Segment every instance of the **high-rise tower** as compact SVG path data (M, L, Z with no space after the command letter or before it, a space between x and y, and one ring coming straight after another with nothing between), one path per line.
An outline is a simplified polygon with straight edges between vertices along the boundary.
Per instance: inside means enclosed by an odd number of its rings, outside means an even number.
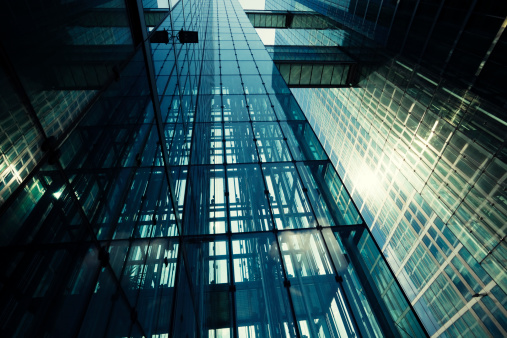
M266 9L279 10L281 6L290 11L330 17L335 21L335 28L323 30L279 30L272 50L274 57L285 49L308 46L324 51L333 48L349 53L359 66L360 80L349 88L292 88L294 94L369 226L374 236L430 334L452 336L469 334L503 336L506 319L505 303L507 287L505 276L507 207L505 198L507 171L505 149L505 85L501 79L505 75L506 7L498 2L338 1L306 1L267 2ZM287 73L299 70L294 65Z
M3 202L0 212L2 261L4 265L0 293L2 320L1 336L133 336L138 337L229 336L297 337L312 336L422 336L426 333L301 110L239 4L230 0L202 1L183 0L166 8L149 1L95 1L40 4L28 2L6 5L2 19L3 116ZM186 42L180 30L198 32L198 41Z

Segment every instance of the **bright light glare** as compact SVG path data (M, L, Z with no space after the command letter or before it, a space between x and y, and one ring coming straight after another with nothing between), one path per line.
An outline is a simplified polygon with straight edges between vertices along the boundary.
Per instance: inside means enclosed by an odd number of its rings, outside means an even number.
M239 0L240 4L244 10L264 10L265 8L265 0Z
M354 178L351 177L352 181L355 182L355 188L358 192L360 196L366 197L371 193L375 194L375 191L378 191L381 186L380 177L377 177L376 173L365 165L364 164Z
M64 186L62 187L56 192L52 194L55 199L59 199L61 196L65 187Z
M270 45L274 45L275 43L275 37L276 29L264 28L257 28L256 30L264 45L268 46Z
M169 8L169 0L157 0L157 4L158 8Z

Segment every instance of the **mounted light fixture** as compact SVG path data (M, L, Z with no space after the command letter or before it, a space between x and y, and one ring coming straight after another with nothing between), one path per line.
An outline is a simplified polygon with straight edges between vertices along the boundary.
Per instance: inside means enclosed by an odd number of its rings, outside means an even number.
M198 43L198 31L188 31L182 30L178 31L177 35L173 35L169 36L169 31L164 29L165 30L157 31L153 32L150 37L150 43L163 43L168 44L170 38L177 38L178 41L183 44L188 43Z

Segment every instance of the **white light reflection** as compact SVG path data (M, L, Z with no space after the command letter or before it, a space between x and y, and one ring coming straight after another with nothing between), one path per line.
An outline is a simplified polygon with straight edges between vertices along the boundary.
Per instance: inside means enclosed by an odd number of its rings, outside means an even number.
M63 185L58 191L52 194L54 198L58 200L61 196L65 187Z
M244 10L264 10L265 8L265 0L239 0L240 5L241 5Z
M381 180L383 179L377 175L376 170L375 171L371 169L366 165L363 165L359 171L355 175L351 175L351 179L355 184L354 188L357 190L358 194L364 198L370 193L375 194L376 191L382 191Z

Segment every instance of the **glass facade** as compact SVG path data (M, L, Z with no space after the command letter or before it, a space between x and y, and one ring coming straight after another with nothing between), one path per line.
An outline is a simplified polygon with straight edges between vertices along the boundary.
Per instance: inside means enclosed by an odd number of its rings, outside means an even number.
M318 337L383 336L419 337L428 335L311 127L239 3L231 0L184 0L159 8L158 2L141 0L53 4L39 20L36 7L10 6L5 12L26 25L18 16L28 15L44 29L46 24L74 38L43 46L57 56L42 59L26 52L30 44L14 33L2 47L2 83L8 93L2 107L3 143L26 150L28 141L34 148L31 166L20 172L15 157L2 167L4 200L0 208L2 277L0 287L1 332L3 336L208 337ZM41 103L60 105L63 110L49 109L60 129L47 129L36 93L52 93L55 98ZM64 76L82 66L83 79L72 73L73 83L59 82L47 76L45 61L62 59L53 74ZM199 32L199 43L181 43L172 35L182 29ZM171 43L149 43L154 31L168 30ZM73 95L90 95L85 105L66 101L70 89ZM103 65L100 82L87 79L96 65ZM122 40L103 40L101 33L113 38L118 31ZM100 43L98 48L90 48L95 37ZM24 48L23 58L15 57ZM43 81L56 81L60 87ZM34 84L42 85L33 93Z
M439 336L506 336L507 301L505 224L507 220L507 205L504 198L507 167L505 153L505 99L501 93L507 88L501 78L505 72L505 64L498 61L505 57L505 7L493 2L442 2L322 1L266 1L266 9L313 10L333 18L337 23L335 30L276 30L275 46L269 49L275 59L277 47L321 50L340 47L350 53L359 64L359 82L351 88L291 89L374 236L388 262L430 335Z

